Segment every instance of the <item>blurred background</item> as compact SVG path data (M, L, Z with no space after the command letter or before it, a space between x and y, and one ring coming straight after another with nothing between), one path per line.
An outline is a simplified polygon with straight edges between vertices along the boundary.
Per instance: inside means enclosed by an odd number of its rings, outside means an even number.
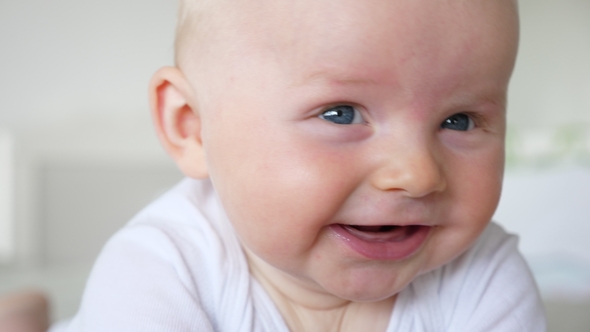
M147 103L147 84L153 72L161 66L172 64L176 2L172 0L54 0L1 0L0 5L0 295L31 287L43 289L51 295L55 320L75 314L89 269L105 241L140 209L180 179L181 175L160 147L152 130ZM547 307L550 331L590 331L590 0L521 0L521 47L510 91L506 178L502 200L494 218L511 232L519 234L521 250L531 265Z

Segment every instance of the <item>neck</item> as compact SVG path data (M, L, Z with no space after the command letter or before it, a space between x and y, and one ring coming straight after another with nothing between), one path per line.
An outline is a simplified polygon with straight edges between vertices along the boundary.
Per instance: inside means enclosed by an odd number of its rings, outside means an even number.
M252 275L256 278L267 292L277 307L291 331L319 331L334 332L368 330L375 331L386 331L396 297L374 302L355 302L339 298L309 284L270 265L246 249L247 256Z

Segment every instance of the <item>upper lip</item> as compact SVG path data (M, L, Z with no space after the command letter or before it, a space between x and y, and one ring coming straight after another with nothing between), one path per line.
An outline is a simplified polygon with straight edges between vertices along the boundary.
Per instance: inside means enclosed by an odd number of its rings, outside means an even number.
M353 205L348 205L342 210L340 214L335 215L331 222L336 224L356 226L434 226L442 223L441 219L447 215L445 205L438 202L438 198L433 196L421 199L401 199L387 200L383 197L377 200L369 197L360 201Z
M389 212L386 214L373 210L371 211L357 213L353 212L338 216L332 220L332 223L337 224L351 226L433 226L438 223L439 218L433 217L431 213L424 213L425 211L411 211L405 210L397 213L393 212Z

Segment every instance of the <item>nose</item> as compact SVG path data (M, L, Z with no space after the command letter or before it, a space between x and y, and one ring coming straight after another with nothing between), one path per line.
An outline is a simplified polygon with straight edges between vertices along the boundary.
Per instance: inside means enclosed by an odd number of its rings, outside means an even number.
M435 192L443 192L446 188L446 181L442 164L435 156L432 149L426 146L412 146L398 150L393 153L390 151L378 168L373 173L371 179L372 185L378 189L385 191L402 191L406 196L416 198L423 197Z

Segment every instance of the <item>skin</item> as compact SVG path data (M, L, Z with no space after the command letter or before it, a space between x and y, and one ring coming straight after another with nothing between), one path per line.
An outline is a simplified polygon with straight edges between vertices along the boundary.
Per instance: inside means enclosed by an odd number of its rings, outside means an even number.
M37 291L22 291L14 294L4 295L0 300L0 331L5 332L46 332L49 326L49 307L48 300L45 294Z
M210 178L249 258L252 273L266 289L292 330L375 330L385 330L397 294L416 277L449 262L466 250L479 236L491 218L499 200L503 172L506 92L516 53L518 23L513 1L341 0L310 0L302 1L260 1L260 6L236 5L219 10L226 14L215 20L214 30L225 38L210 39L207 48L189 47L180 68L163 68L155 74L150 87L153 113L159 138L185 174L195 178ZM425 242L412 254L402 259L369 259L351 248L329 226L336 224L359 225L423 225L431 227ZM353 105L362 117L360 123L340 126L319 117L334 105ZM470 116L474 127L464 132L440 127L445 120L458 113Z

